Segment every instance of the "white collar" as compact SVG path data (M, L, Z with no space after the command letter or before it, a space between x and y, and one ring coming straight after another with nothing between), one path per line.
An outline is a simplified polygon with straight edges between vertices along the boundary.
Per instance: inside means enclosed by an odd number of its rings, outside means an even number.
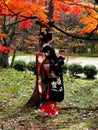
M43 47L50 46L51 46L50 42L51 44L51 41L46 42L48 43L44 43Z

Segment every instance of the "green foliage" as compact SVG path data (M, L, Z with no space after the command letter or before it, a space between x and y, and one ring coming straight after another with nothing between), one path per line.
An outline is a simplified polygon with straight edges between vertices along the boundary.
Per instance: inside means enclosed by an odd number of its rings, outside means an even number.
M91 108L93 109L98 106L98 99L97 101L98 95L98 79L90 80L79 78L72 78L74 77L70 78L66 77L63 79L67 81L64 81L65 91L65 98L67 107L69 105L76 106L82 108ZM63 108L64 103L62 106Z
M25 100L26 102L32 93L32 88L36 87L35 86L35 76L30 74L30 73L25 72L25 73L21 71L17 71L17 70L10 68L12 69L4 69L0 70L0 96L1 94L0 98L0 102L4 102L6 99L8 107L10 104L11 106L10 102L12 102L12 107L15 105L17 106L18 104L22 105L22 102L23 104Z
M62 70L63 74L66 74L67 70L67 65L65 64L63 65L62 66Z
M25 62L25 61L20 60L16 60L14 63L13 69L14 68L19 71L25 71L27 67L26 63Z
M65 75L64 76L65 96L64 101L60 103L57 105L59 109L60 113L58 114L60 115L55 118L49 118L49 120L45 118L36 118L37 114L34 109L29 109L22 112L21 109L31 96L35 87L36 79L35 75L33 75L29 74L31 73L18 71L14 69L9 68L7 69L0 69L0 119L0 124L2 120L4 125L4 121L9 124L12 123L9 127L5 128L5 129L9 128L10 130L15 128L13 127L15 126L19 129L17 126L22 124L22 128L27 128L26 125L29 126L32 124L37 126L36 128L42 128L47 129L46 126L52 126L48 128L53 129L55 129L57 125L59 127L56 129L65 129L65 122L66 124L66 130L76 130L80 129L80 125L83 130L88 128L89 130L92 126L97 129L98 123L98 118L94 117L90 118L86 117L86 113L90 115L89 109L91 109L95 109L98 105L98 79L90 80L79 78L73 78L69 76L69 77ZM82 119L83 115L85 116L84 118L85 120ZM78 110L76 109L74 108L78 108ZM93 110L91 112L92 115ZM95 112L94 110L94 114L96 114ZM90 125L89 129L88 125ZM18 123L18 124L15 123L19 122ZM43 126L42 124L43 121Z
M97 68L93 65L85 65L83 69L83 73L86 75L88 79L94 78L94 77L97 73Z
M73 63L74 64L69 65L68 68L69 72L72 76L76 76L76 74L79 74L83 72L83 69L81 65Z
M33 61L32 61L27 64L27 68L29 71L33 71L35 75L36 73L36 63Z

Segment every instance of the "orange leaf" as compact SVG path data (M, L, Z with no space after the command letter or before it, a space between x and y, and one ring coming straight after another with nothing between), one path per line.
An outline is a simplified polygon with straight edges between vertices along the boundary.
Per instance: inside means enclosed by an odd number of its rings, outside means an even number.
M5 34L1 33L0 36L0 38L7 38L7 34Z

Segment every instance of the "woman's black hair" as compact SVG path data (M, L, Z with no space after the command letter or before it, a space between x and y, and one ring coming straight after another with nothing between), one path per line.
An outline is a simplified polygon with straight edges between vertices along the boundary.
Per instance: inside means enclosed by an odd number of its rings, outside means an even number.
M46 41L46 34L44 32L40 32L39 36L40 36L41 41L45 43Z
M49 30L46 30L46 35L44 32L40 32L39 37L40 35L40 39L42 40L42 42L46 43L51 40L52 40L52 32L49 32Z
M47 42L51 40L52 40L52 33L47 32L46 35Z

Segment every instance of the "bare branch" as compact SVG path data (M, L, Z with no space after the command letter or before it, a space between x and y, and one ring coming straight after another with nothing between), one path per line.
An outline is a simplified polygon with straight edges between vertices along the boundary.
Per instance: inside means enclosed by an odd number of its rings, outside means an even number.
M37 16L27 17L23 16L25 17L25 19L19 20L5 26L7 27L8 26L12 26L16 24L26 20L29 19L37 19Z

